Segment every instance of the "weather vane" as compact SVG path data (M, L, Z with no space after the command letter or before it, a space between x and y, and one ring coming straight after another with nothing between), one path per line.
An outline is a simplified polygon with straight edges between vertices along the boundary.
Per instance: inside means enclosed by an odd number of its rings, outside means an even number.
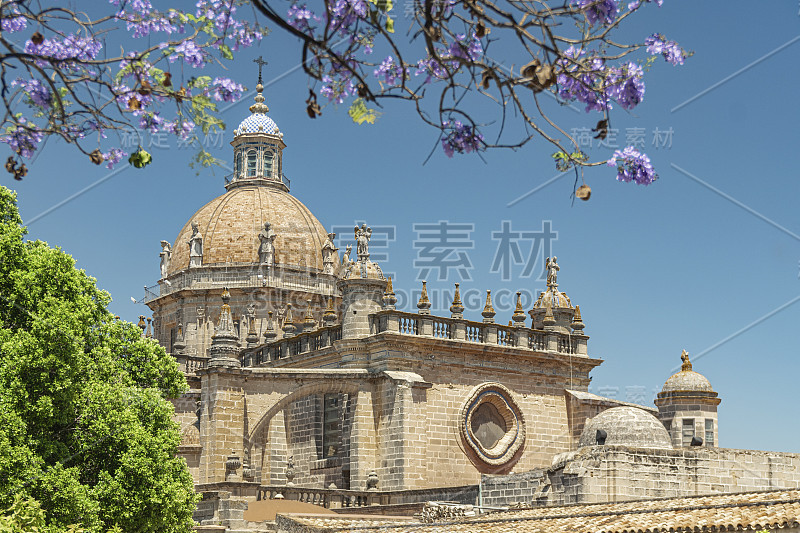
M253 62L258 64L259 68L258 84L262 84L262 66L268 64L267 61L263 60L263 56L259 56L258 58L253 60Z

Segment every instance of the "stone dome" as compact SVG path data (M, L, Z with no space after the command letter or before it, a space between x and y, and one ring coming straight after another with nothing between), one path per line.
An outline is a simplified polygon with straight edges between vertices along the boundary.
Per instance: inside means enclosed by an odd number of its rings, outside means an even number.
M691 370L682 370L668 378L663 387L661 392L693 391L714 392L708 379L701 374Z
M279 130L277 125L270 117L263 113L253 113L244 119L233 132L235 136L248 133L257 133L274 134L278 133L280 136Z
M259 263L258 251L260 243L258 236L265 222L270 222L277 236L274 243L276 265L304 266L321 271L323 267L321 249L328 235L323 226L304 204L280 188L266 185L243 185L232 189L203 206L188 220L175 239L169 269L169 275L189 267L189 249L188 242L192 233L191 223L197 220L203 240L203 265L234 263Z
M551 309L562 308L573 308L570 300L566 293L558 291L555 287L551 287L540 294L538 299L533 305L533 309L545 309L549 302Z
M366 262L356 261L350 264L341 275L342 279L359 279L363 278L385 280L385 278L380 267L377 263L367 260Z
M669 377L662 388L662 393L675 392L714 392L710 383L702 374L693 371L691 362L685 349L681 355L682 363L681 370Z
M672 449L670 436L664 426L656 417L645 410L633 407L623 406L608 409L587 421L579 440L579 447L597 445L597 430L604 430L606 434L605 444L645 448Z

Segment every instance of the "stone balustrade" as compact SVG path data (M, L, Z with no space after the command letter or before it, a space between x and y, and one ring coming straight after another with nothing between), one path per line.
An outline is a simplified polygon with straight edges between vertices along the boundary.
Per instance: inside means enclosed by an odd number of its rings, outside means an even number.
M371 316L371 333L376 334L385 332L487 344L534 350L535 351L587 356L587 336L546 330L536 330L525 327L496 324L410 313L393 310L383 310Z
M366 507L377 505L398 505L431 501L451 501L460 503L475 504L478 496L478 486L474 485L428 489L416 489L396 491L367 490L367 491L332 488L314 488L284 485L261 485L258 490L257 500L274 499L280 495L283 499L310 503L330 509L340 509Z
M332 346L334 342L342 338L342 326L325 327L309 332L302 333L254 348L242 351L242 362L244 367L256 366L273 361L315 351Z
M322 507L335 509L353 507L363 507L373 505L385 505L388 499L385 495L375 491L362 491L338 489L310 488L285 485L281 486L263 486L259 488L257 500L275 499L279 494L284 499L317 505Z
M206 368L209 357L183 354L175 354L175 357L179 365L179 367L184 373L191 374L198 370Z
M322 274L302 267L280 266L268 267L251 263L224 263L222 264L205 264L200 267L186 269L176 273L155 285L145 288L144 303L148 303L153 300L183 289L244 288L271 287L328 295L337 294L336 280L333 276Z
M525 327L503 325L417 314L393 310L383 310L370 316L370 334L378 334L386 332L412 336L426 337L526 349L539 352L547 352L583 356L587 356L587 336L546 330L536 330ZM243 366L256 366L273 361L312 352L332 346L334 342L342 338L342 327L339 325L302 333L244 351L242 356Z

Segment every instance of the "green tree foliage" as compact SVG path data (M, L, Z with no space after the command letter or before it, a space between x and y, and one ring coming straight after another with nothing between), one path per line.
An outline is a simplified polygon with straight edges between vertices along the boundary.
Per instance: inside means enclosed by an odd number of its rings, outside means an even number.
M45 515L39 532L63 531L72 525L93 533L119 529L126 532L190 532L192 525L191 514L197 499L186 463L175 455L180 440L179 427L170 419L174 409L168 399L186 390L186 383L176 364L155 341L143 338L136 325L116 319L108 310L110 294L97 288L94 279L75 267L75 261L65 253L40 241L26 240L14 193L0 186L0 510L8 509L0 520L12 524L15 513L34 521L38 504Z

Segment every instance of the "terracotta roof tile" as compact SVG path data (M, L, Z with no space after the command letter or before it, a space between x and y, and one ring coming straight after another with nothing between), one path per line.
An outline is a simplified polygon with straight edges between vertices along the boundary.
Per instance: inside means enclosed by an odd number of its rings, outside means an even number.
M294 516L280 518L306 531L313 532L381 531L396 533L447 533L455 531L466 533L537 532L558 533L648 533L749 529L753 530L800 527L800 490L781 490L774 491L674 498L616 503L574 505L507 511L464 520L427 524L388 517L378 517L371 519L349 517L325 518Z

